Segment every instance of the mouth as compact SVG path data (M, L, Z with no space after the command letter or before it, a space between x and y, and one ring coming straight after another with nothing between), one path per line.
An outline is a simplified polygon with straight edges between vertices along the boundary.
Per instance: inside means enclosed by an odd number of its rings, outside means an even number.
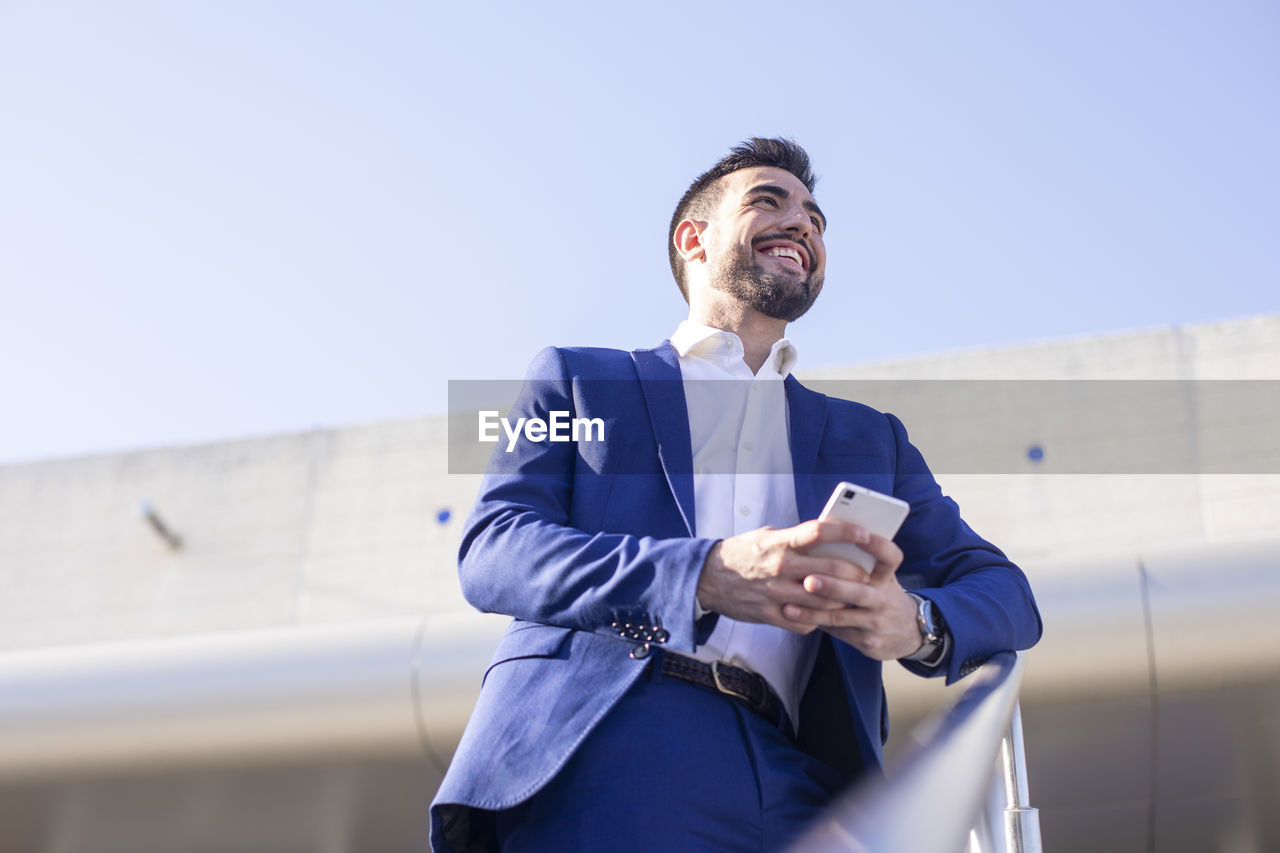
M801 245L791 241L769 240L755 246L755 251L760 254L777 259L778 262L795 272L807 273L810 265L808 251Z

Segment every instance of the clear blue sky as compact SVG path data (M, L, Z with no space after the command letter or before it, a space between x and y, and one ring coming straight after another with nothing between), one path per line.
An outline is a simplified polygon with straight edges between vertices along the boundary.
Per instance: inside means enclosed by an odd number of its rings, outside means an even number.
M0 463L411 417L443 411L446 378L518 378L534 351L547 344L653 345L672 331L685 310L666 268L665 229L672 206L691 178L746 135L792 135L809 149L821 177L816 195L830 219L828 284L814 311L791 329L806 367L1280 311L1280 7L1268 2L885 3L479 4L269 2L116 2L0 4Z

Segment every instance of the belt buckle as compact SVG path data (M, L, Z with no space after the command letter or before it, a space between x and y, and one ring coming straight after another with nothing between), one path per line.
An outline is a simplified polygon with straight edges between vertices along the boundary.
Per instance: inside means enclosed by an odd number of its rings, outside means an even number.
M716 688L720 692L737 698L745 702L749 705L754 705L753 700L747 695L731 689L722 682L718 671L719 661L711 661L711 670Z

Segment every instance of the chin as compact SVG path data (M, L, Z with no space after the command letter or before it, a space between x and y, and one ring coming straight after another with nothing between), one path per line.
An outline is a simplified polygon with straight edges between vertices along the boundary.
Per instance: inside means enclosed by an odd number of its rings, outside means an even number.
M713 280L713 287L731 295L754 310L771 318L791 322L807 312L822 288L823 277L765 269L749 249L734 256Z
M758 282L763 286L756 290L753 299L748 302L752 307L769 317L790 322L802 317L812 306L822 288L822 281L820 277L816 282L804 280L791 282L784 284L780 282Z

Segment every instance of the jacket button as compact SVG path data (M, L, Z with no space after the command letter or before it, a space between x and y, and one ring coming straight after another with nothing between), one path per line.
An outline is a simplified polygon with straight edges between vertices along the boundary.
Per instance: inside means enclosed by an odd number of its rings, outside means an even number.
M633 649L630 653L630 657L633 659L644 659L648 657L650 653L650 647L647 643Z

